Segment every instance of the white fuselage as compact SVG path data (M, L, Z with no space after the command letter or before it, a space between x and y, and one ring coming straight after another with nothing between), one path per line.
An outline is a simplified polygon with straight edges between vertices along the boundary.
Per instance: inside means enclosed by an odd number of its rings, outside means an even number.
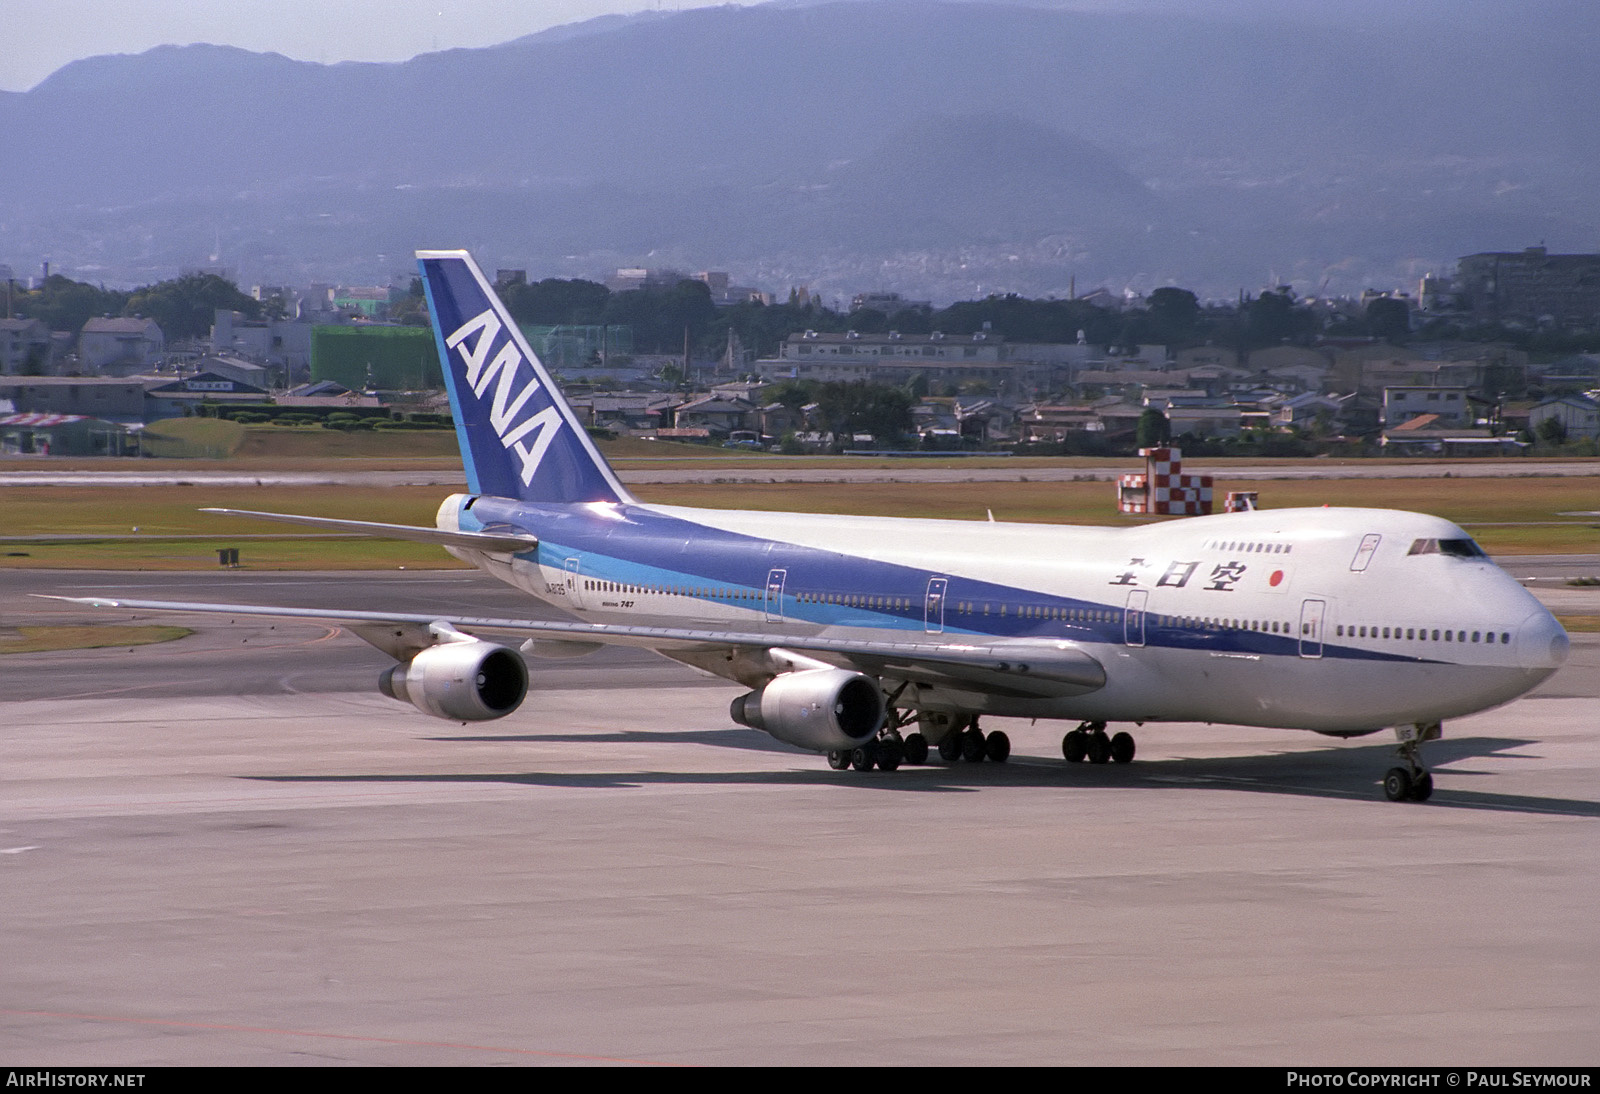
M474 551L455 552L520 588L591 622L707 627L768 634L776 648L789 636L850 635L887 640L936 637L968 647L1055 644L1080 648L1104 665L1106 684L1086 694L913 684L901 703L916 708L1097 721L1187 720L1343 732L1436 721L1508 702L1546 678L1566 657L1566 632L1531 595L1477 550L1458 526L1436 517L1388 510L1342 509L1267 510L1164 522L1124 529L603 505L520 511L507 522L541 538L539 550L506 563ZM660 652L750 685L753 669L737 659L664 645ZM483 527L458 495L440 508L441 527Z

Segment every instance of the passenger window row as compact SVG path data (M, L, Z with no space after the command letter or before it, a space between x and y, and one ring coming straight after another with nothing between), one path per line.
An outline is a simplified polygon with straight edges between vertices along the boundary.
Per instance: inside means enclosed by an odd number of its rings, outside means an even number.
M1368 638L1414 641L1438 641L1467 643L1469 632L1464 630L1417 628L1403 628L1396 626L1359 625L1339 625L1336 629L1337 637ZM1473 630L1470 634L1470 642L1496 644L1497 632ZM1511 642L1510 632L1498 632L1498 643L1503 645Z
M1213 540L1206 544L1207 548L1243 553L1255 553L1286 554L1292 552L1292 544L1245 541L1231 541Z

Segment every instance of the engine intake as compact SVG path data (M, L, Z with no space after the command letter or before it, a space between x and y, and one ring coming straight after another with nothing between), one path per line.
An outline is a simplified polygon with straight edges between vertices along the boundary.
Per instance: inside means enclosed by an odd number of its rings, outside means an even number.
M474 640L449 642L424 649L405 664L397 665L381 674L378 687L385 696L410 703L428 715L462 721L484 721L502 717L516 710L528 691L528 673L524 661L513 649L491 643Z
M852 749L873 738L883 723L886 707L880 687L871 677L844 669L813 669L780 674L762 689L734 699L729 712L734 721L766 732L780 740L818 752Z

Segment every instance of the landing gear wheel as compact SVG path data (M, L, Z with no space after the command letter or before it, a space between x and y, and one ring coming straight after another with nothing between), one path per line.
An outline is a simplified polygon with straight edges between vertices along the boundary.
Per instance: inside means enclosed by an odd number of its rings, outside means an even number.
M965 730L961 735L961 755L968 762L981 762L986 754L986 739L982 731L975 727Z
M851 752L832 750L827 753L827 760L830 767L835 770L847 770L851 763Z
M1011 747L1008 735L1002 731L997 730L987 734L985 742L986 757L991 761L998 763L1005 763L1009 758Z
M1442 726L1439 722L1419 723L1409 727L1396 727L1396 734L1399 739L1399 757L1406 766L1392 768L1386 773L1383 784L1386 797L1392 801L1409 801L1422 802L1430 799L1433 789L1433 778L1421 763L1420 748L1425 742L1438 739L1442 734Z
M1392 801L1411 800L1414 786L1412 775L1406 768L1398 767L1393 767L1386 773L1383 784L1386 797Z
M1109 737L1102 730L1090 734L1087 743L1087 757L1090 763L1100 765L1108 763L1112 757L1112 745Z
M939 756L947 763L953 763L960 758L962 751L963 734L959 732L951 732L941 739L938 745Z
M876 764L878 756L878 748L874 745L865 745L855 748L851 754L851 766L856 770L861 772L870 771Z
M1087 755L1087 744L1088 734L1081 729L1068 732L1062 738L1062 749L1064 757L1069 763L1081 763Z
M904 747L899 740L891 738L880 742L878 746L877 765L881 771L889 772L896 770L901 764L904 758Z
M903 744L906 762L913 765L921 765L927 763L929 752L929 746L926 738L922 733L914 732L904 738Z
M1109 743L1110 757L1113 762L1120 764L1127 764L1133 760L1136 750L1136 744L1132 735L1124 731L1117 733L1111 737Z

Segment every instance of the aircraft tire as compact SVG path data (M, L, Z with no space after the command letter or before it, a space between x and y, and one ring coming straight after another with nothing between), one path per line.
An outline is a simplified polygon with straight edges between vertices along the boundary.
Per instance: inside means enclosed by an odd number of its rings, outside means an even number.
M1414 785L1411 773L1404 767L1393 767L1386 773L1383 784L1386 797L1391 801L1400 801L1411 800Z
M929 747L926 737L920 733L914 732L904 738L903 744L906 762L915 765L921 765L927 763L929 752Z
M832 750L827 753L828 765L835 770L845 770L849 768L851 761L851 753L839 750Z
M1136 742L1131 734L1124 731L1111 736L1109 744L1111 761L1120 764L1126 764L1132 761L1136 752Z
M1062 749L1064 757L1069 763L1081 763L1087 757L1087 734L1081 730L1074 730L1064 734L1062 742Z
M1434 788L1431 773L1423 772L1415 778L1411 789L1410 800L1418 802L1424 802L1430 798Z
M962 744L963 734L956 732L950 732L939 742L938 749L940 756L945 762L954 763L962 755Z
M985 741L985 750L987 758L992 762L1001 763L1007 762L1011 749L1009 738L1005 732L996 730L987 734Z
M878 750L877 765L881 771L889 772L896 770L904 760L905 750L899 740L889 739L879 743Z
M972 727L961 734L961 752L963 759L969 762L980 762L984 759L986 752L986 746L985 737L981 730Z
M878 749L871 745L863 745L853 750L851 754L851 765L856 771L864 772L872 770L877 763Z
M1110 738L1102 731L1091 734L1087 743L1087 758L1091 764L1104 765L1112 759L1112 747Z

